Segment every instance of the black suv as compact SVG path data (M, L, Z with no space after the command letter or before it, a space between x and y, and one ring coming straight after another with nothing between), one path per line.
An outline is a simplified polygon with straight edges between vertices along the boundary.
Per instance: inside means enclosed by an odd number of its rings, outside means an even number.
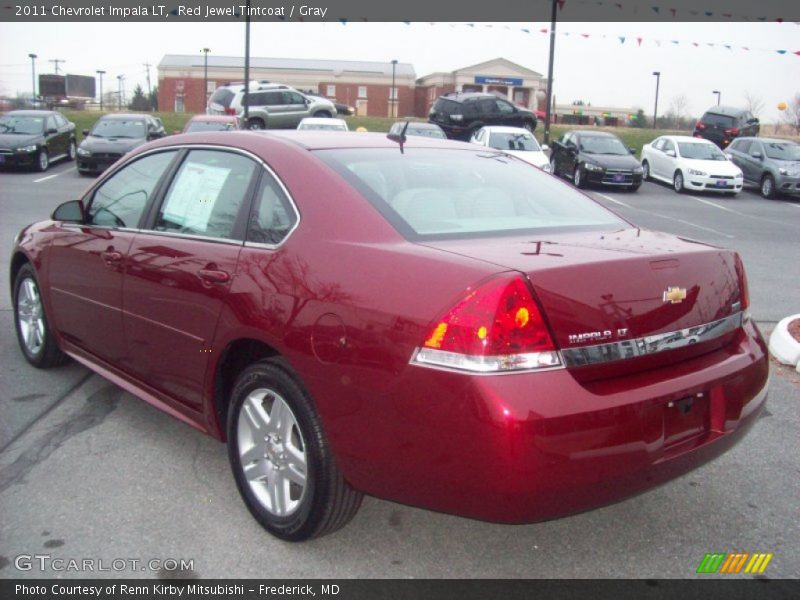
M734 138L757 136L760 130L759 120L753 116L751 112L743 109L717 105L707 110L695 126L693 135L713 142L722 149L726 148Z
M532 132L536 126L537 121L534 112L516 106L504 99L489 93L467 92L452 92L439 97L433 105L429 114L429 123L435 124L443 129L448 138L468 141L477 130L486 125L500 125L522 127Z

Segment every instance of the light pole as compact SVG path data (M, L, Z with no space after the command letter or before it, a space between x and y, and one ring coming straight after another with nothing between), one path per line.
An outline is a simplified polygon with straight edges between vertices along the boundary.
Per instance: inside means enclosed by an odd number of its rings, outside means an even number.
M553 78L554 60L557 10L558 0L552 0L551 11L551 19L548 68L547 91L547 102L545 110L545 120L543 140L543 144L549 144L550 134L551 112L551 103L553 99Z
M244 107L244 121L245 127L250 128L249 117L249 94L250 46L250 0L246 0L246 16L245 45L244 84L244 89L242 103Z
M96 70L96 72L99 76L100 88L100 110L102 113L103 109L103 75L107 72L103 70Z
M657 113L658 101L660 78L660 72L655 70L652 74L656 77L656 87L655 98L654 115L653 128L656 129L657 127Z
M31 53L28 55L32 62L32 106L35 106L36 93L35 76L35 60L38 56L37 54Z
M397 97L395 85L395 80L396 66L398 62L396 59L391 61L392 67L392 86L390 96L391 105L392 109L392 118L396 118L396 105Z
M721 96L721 92L717 90L713 90L712 93L717 95L717 105L720 105Z
M124 75L117 75L118 83L118 108L120 111L122 110L123 92L122 93L123 87L123 81Z
M207 74L208 56L209 48L204 48L201 50L204 54L204 98L207 102L203 103L207 105L208 101L208 84L207 86L208 80Z

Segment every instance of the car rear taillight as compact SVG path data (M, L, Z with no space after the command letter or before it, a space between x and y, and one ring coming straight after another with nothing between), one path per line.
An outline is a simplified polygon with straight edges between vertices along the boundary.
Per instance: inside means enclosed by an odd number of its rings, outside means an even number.
M706 128L706 126L701 122L697 122L695 128L695 129L702 130Z
M521 276L509 277L505 276L491 280L475 289L433 324L426 333L422 346L416 350L411 362L420 365L442 367L474 372L488 373L539 369L561 366L561 359L539 309Z
M734 136L739 135L739 129L737 128L729 128L724 130L725 135L730 135Z
M235 116L236 114L236 110L233 108L232 108L229 107L224 109L224 113L227 115L231 115Z

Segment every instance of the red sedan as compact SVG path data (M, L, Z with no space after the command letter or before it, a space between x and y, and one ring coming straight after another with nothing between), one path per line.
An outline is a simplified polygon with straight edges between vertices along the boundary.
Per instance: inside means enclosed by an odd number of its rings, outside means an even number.
M557 179L511 156L466 144L414 137L403 145L380 134L230 132L170 137L143 146L102 176L80 200L63 203L48 220L26 227L16 239L11 268L16 327L21 349L32 366L47 367L71 357L154 406L226 443L236 483L249 510L266 529L285 540L302 540L334 531L354 517L364 493L421 507L497 522L523 523L563 516L616 501L689 471L731 448L756 420L766 401L768 367L765 343L749 315L746 276L737 253L636 227Z

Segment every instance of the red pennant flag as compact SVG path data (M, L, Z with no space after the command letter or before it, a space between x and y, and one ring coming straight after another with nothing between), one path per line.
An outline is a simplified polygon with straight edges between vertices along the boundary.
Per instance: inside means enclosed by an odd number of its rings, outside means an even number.
M549 32L548 29L544 28L542 29L540 29L541 34L542 33L546 33L545 34Z
M557 0L559 5L559 9L562 10L565 3L566 0Z
M675 8L671 8L669 9L673 17L675 17L677 12Z
M583 33L582 35L581 33L582 37L586 38L590 37L590 34Z
M641 37L637 37L637 42L640 47L643 40L643 38Z
M800 50L797 51L793 53L796 54L794 55L800 56Z
M692 42L695 47L697 47L700 45L696 42Z

